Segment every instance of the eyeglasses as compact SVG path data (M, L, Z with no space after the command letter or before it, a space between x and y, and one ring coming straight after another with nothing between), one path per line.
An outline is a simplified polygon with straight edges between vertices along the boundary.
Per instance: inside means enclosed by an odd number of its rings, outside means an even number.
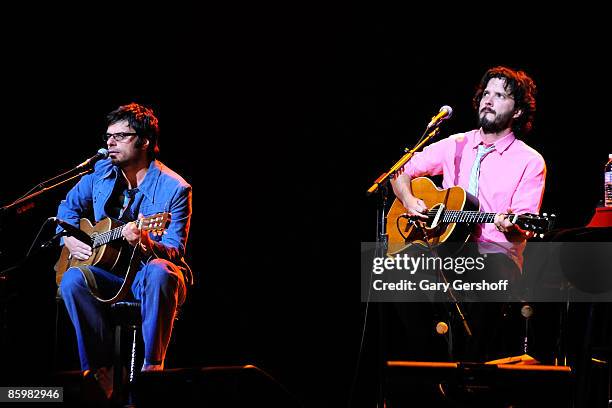
M137 135L139 133L133 132L121 132L117 133L105 133L102 138L104 142L107 142L112 136L116 142L120 142L124 141L128 137Z

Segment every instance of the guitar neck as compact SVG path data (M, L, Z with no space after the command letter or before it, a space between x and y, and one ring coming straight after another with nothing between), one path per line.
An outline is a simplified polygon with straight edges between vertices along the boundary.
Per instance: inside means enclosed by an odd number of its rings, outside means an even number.
M476 211L448 210L444 210L441 221L447 223L493 223L496 215L496 213L492 213ZM430 217L435 216L435 211L429 214Z
M92 248L96 248L107 244L118 239L122 239L122 231L125 226L125 224L100 234L94 236L92 240Z
M140 218L135 222L137 229L143 231L150 231L157 232L164 231L169 223L170 217L170 213L158 213L158 214L151 216ZM108 231L91 236L92 246L94 248L105 245L112 241L123 238L122 232L125 225L121 225Z

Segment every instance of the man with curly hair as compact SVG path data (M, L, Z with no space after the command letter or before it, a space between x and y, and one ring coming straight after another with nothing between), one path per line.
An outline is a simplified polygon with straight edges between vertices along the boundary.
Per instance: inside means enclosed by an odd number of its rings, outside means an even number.
M443 175L442 188L459 186L478 199L481 211L497 214L493 224L477 224L471 238L476 244L478 255L486 255L487 267L483 274L471 276L474 280L481 279L493 280L506 279L511 283L516 282L521 274L526 237L524 232L509 220L507 214L538 213L544 192L546 167L543 157L521 140L532 128L536 106L535 99L536 87L532 79L524 72L501 66L497 66L486 71L477 88L473 100L478 120L478 128L464 133L456 134L428 146L410 160L392 182L393 191L409 213L415 217L426 219L427 207L423 200L413 195L410 182L414 177ZM486 324L473 313L470 322L475 331ZM480 347L488 340L474 332L474 338L479 338L475 347ZM485 357L495 357L496 351L484 352Z

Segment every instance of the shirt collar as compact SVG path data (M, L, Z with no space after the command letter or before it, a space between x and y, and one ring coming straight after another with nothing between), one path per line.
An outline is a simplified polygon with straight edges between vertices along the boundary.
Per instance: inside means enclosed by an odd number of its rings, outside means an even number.
M138 188L148 198L150 202L154 203L155 192L157 185L158 180L161 173L161 164L158 160L153 160L150 164L147 172L144 179Z
M155 192L158 180L162 170L162 165L158 160L153 160L150 164L144 179L138 188L153 204L154 202ZM119 169L117 166L113 166L107 173L103 175L103 178L107 178L113 176L118 177L119 173Z
M498 140L494 144L495 148L494 150L498 151L500 154L507 150L512 143L513 143L516 138L511 131L509 134ZM481 144L483 144L482 136L480 130L477 130L474 137L472 147L477 148Z

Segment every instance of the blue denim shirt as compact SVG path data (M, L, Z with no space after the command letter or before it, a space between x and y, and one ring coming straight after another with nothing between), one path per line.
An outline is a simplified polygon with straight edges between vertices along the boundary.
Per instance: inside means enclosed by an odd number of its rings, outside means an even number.
M160 162L154 159L150 164L144 179L138 187L139 193L143 195L139 211L144 217L162 212L171 212L171 220L165 234L158 236L150 235L154 246L153 250L156 255L173 263L183 270L184 277L189 284L193 284L193 277L190 269L184 260L185 248L189 232L192 209L192 198L191 187L183 178ZM83 176L80 180L68 193L65 199L59 205L57 217L77 227L81 218L93 219L96 223L109 216L106 212L107 203L113 191L117 178L120 173L119 168L111 163L110 158L96 162L93 173ZM62 230L59 226L58 232Z

